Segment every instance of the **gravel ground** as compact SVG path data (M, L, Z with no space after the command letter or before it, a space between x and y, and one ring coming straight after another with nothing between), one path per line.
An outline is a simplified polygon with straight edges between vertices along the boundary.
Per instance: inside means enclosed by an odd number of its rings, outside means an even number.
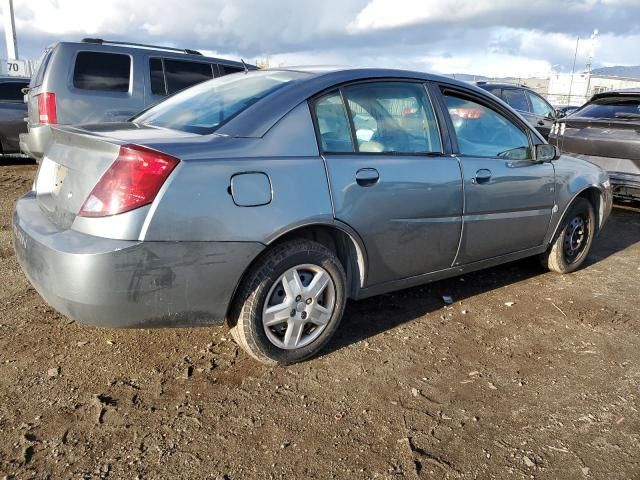
M595 244L587 267L567 277L545 272L531 259L421 287L348 304L341 330L320 358L287 368L268 368L254 362L235 345L224 328L145 330L112 330L79 326L49 308L29 285L16 262L11 243L11 212L16 198L30 188L36 166L18 161L0 166L0 478L163 478L208 479L283 478L409 479L506 478L619 479L640 478L640 307L640 210L618 208ZM441 296L451 294L455 303L445 307Z

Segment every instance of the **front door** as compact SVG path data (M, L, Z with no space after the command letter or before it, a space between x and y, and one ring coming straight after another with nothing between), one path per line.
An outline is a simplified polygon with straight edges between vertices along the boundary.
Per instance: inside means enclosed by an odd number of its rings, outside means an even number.
M550 163L543 163L533 160L530 138L526 126L518 124L481 99L476 99L471 95L460 95L453 92L445 92L444 99L455 131L464 178L465 203L463 235L460 250L455 263L461 265L525 250L542 245L548 229L554 203L554 166Z
M318 98L313 105L320 146L326 163L336 218L356 230L364 242L368 259L369 270L366 282L368 286L444 269L451 266L456 254L461 234L463 197L461 173L458 160L450 155L444 155L437 121L425 85L419 82L377 81L350 85Z

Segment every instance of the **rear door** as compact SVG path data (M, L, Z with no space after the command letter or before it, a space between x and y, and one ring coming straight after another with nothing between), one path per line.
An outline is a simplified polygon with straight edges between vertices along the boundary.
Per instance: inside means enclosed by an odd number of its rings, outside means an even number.
M455 263L461 265L525 250L542 245L549 223L554 203L554 166L550 163L541 163L533 160L531 139L528 128L506 109L484 97L479 96L466 90L443 87L443 99L449 114L450 124L455 133L458 156L462 164L464 180L465 203L463 235L459 253Z
M312 102L319 144L327 166L335 217L357 231L365 245L369 263L367 286L448 268L453 262L460 238L462 219L462 178L458 160L444 151L437 117L424 84L394 80L351 84L324 95Z

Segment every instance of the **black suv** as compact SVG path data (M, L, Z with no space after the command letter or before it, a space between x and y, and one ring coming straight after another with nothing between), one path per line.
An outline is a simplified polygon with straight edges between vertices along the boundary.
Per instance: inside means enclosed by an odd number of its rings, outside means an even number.
M476 82L477 86L491 93L501 99L517 111L534 127L548 140L551 129L556 119L556 111L544 98L529 88L516 84L484 82Z
M24 101L24 94L22 90L29 85L29 78L13 77L0 77L0 154L13 154L20 153L19 144L19 134L27 131L27 126L25 119L27 112L27 107Z

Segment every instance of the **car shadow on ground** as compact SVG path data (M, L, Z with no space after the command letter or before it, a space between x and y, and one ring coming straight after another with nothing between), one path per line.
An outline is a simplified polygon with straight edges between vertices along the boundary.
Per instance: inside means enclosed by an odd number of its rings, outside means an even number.
M359 301L349 301L341 325L334 337L322 352L322 356L397 327L425 315L442 309L445 305L442 297L446 295L452 297L453 302L458 302L547 273L539 263L537 257L522 260L444 280ZM617 208L601 233L595 240L585 268L631 246L640 241L640 211ZM503 302L512 301L508 297Z

